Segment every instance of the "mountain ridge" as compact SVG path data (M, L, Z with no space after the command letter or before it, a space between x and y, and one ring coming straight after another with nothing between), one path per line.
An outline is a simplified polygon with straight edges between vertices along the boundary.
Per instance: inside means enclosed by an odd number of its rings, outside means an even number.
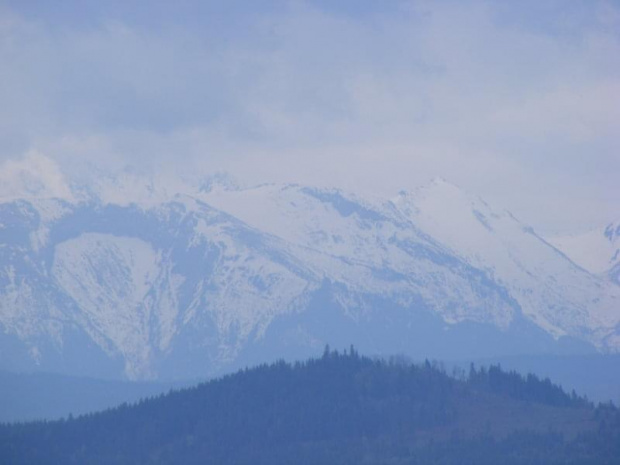
M441 179L411 193L402 192L392 199L368 198L342 191L294 184L245 187L217 177L199 189L160 196L151 182L144 183L155 194L144 202L127 197L117 203L129 181L121 180L115 197L74 201L54 199L15 200L0 204L0 258L4 266L0 271L0 344L5 348L0 365L9 368L28 366L75 372L75 361L66 355L68 334L75 334L77 352L87 339L95 358L108 359L110 367L123 363L124 376L135 379L211 374L247 360L261 361L251 351L311 355L326 343L354 342L375 352L401 350L422 356L424 333L434 334L435 340L429 340L429 355L444 358L460 351L454 344L463 344L478 358L505 336L507 353L531 350L553 351L557 341L567 340L574 350L620 351L620 288L603 277L585 271L508 212L496 212L482 200ZM452 340L444 348L438 339ZM331 323L343 334L327 329Z

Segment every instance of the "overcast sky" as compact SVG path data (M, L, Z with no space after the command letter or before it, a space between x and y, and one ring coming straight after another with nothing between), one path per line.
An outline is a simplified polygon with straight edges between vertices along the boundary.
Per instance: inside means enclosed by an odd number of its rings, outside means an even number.
M128 165L146 173L162 171L184 173L228 171L250 182L293 181L388 195L441 176L509 210L541 230L578 229L620 219L620 2L595 0L443 1L380 0L234 1L0 0L0 162L6 174L33 150L57 162L65 174L76 177L87 163L114 171ZM58 175L54 168L38 166L39 170Z

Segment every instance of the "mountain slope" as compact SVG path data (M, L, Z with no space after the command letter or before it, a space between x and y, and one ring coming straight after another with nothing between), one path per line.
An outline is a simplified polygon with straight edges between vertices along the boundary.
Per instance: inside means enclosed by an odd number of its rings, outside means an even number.
M517 300L524 314L538 325L556 336L571 335L592 340L600 339L599 346L614 346L618 343L615 332L620 306L620 295L614 287L571 262L560 252L535 233L533 229L517 220L508 212L494 212L483 200L468 195L456 187L442 180L438 180L431 185L410 195L401 194L394 202L409 215L414 223L431 236L448 246L474 266L485 270L499 283L509 288L512 296ZM599 334L591 335L592 328L599 328Z
M496 213L482 201L441 180L420 191L400 194L394 199L366 199L337 190L295 185L265 185L249 188L213 182L201 190L175 194L161 193L147 183L146 195L129 202L136 186L124 181L102 190L74 196L83 200L38 199L14 200L0 205L0 366L13 370L36 369L100 377L183 378L205 375L282 356L297 357L318 353L325 343L354 344L371 353L401 352L420 357L454 358L498 356L547 352L620 351L620 287L581 268L508 213ZM132 187L124 198L125 184Z
M567 335L588 340L601 348L612 348L618 344L616 332L620 311L620 293L613 286L581 268L535 233L532 228L520 222L507 212L496 213L482 200L469 195L443 180L437 179L429 186L412 193L402 192L390 201L369 202L335 191L320 191L298 186L266 186L243 190L211 190L204 199L255 226L289 241L354 260L363 260L376 268L387 265L392 268L403 267L402 273L414 274L415 260L421 255L429 256L428 251L410 254L401 261L388 248L407 233L407 241L417 243L410 250L429 243L439 247L444 258L450 256L443 264L461 263L478 271L510 296L502 304L476 312L470 300L463 299L464 307L448 309L436 308L444 320L451 323L465 321L489 322L506 329L519 313L556 337ZM431 293L435 295L442 292L433 289ZM512 299L513 305L504 305ZM470 282L477 278L470 276Z
M62 351L67 327L75 326L108 355L120 355L124 362L128 377L150 377L152 363L157 354L166 351L191 323L190 331L202 328L202 344L216 346L215 356L224 358L234 352L238 340L267 322L275 311L285 311L304 290L307 283L298 277L306 271L278 249L268 256L272 246L268 240L234 219L203 204L190 201L188 205L179 202L169 203L154 211L144 211L136 207L79 205L51 226L52 234L45 247L35 249L15 240L5 248L5 274L8 284L0 304L5 330L32 344L32 350L43 356L38 346L53 325L57 338L49 341ZM5 229L7 239L24 237L8 225ZM229 280L239 280L246 288L230 289ZM261 247L249 257L247 240ZM218 334L216 339L208 340L209 332Z

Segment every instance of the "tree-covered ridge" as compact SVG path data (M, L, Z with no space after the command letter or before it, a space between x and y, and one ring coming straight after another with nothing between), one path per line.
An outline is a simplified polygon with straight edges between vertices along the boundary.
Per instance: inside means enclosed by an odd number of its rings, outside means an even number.
M323 357L293 364L282 362L266 364L187 389L102 412L63 421L0 426L0 456L5 464L37 463L122 464L146 463L257 464L337 464L496 463L500 458L505 463L526 464L537 463L614 464L620 456L620 415L613 405L594 407L583 398L567 394L549 381L502 371L499 367L480 369L471 368L469 374L450 376L429 361L417 366L398 359L376 360L361 356L352 348L342 353L326 350Z

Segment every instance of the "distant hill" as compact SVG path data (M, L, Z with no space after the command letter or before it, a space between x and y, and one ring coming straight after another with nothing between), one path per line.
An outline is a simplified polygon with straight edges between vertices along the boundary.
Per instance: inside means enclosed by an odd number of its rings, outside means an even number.
M46 373L35 373L21 374L0 371L0 422L14 421L51 420L67 417L70 413L75 416L114 407L125 402L135 402L141 399L167 392L171 389L195 385L199 380L177 381L173 383L153 382L133 382L118 380L103 380ZM610 400L620 406L620 355L589 354L578 356L528 356L473 360L477 366L501 365L505 369L514 370L522 374L532 373L544 378L549 377L568 391L573 390L595 402L606 402ZM452 373L453 368L468 369L471 361L446 363L447 371Z
M361 356L353 348L343 354L326 350L322 358L294 364L280 362L243 371L191 388L103 412L65 421L32 423L0 426L0 456L3 464L232 464L297 464L577 464L618 464L620 455L620 412L612 404L596 407L574 393L568 394L550 381L503 371L497 366L481 369L473 367L450 376L433 364L412 365L400 359L375 360Z

